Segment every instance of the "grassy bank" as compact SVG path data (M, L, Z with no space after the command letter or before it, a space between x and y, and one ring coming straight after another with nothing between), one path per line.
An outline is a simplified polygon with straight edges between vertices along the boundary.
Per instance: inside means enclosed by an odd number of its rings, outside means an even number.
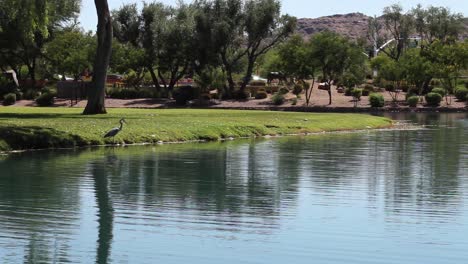
M117 126L120 118L125 118L128 124L124 128L115 138L116 143L154 143L160 141L166 142L198 140L218 140L223 138L289 134L362 129L388 127L392 122L388 119L368 115L348 114L302 113L282 112L220 110L173 109L167 110L130 109L110 109L108 115L86 116L81 115L82 109L72 108L58 108L0 107L0 150L9 150L66 147L107 144L114 144L114 139L104 139L103 135L110 129Z

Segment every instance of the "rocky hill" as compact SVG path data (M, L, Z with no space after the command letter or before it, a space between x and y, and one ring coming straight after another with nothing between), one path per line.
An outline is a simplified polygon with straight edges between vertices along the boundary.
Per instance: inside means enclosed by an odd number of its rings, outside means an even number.
M351 13L349 14L341 14L311 19L312 18L304 18L298 19L298 23L297 32L307 38L317 33L325 31L331 31L336 32L344 36L348 37L352 39L357 39L361 37L366 37L367 33L368 22L371 17L360 13ZM461 37L465 39L468 38L468 18L465 18L465 30Z

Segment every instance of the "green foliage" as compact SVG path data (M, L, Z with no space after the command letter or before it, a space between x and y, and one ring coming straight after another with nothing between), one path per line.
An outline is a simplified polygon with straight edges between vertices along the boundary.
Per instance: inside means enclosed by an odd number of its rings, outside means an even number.
M455 97L460 101L465 101L467 97L468 93L468 88L462 87L460 87L455 90Z
M16 103L17 98L15 93L8 93L3 96L3 102L2 102L4 106L7 106L12 105Z
M351 94L355 100L358 100L359 101L362 95L363 91L363 89L362 89L355 88L351 90Z
M0 97L2 97L7 94L11 93L15 93L17 90L16 86L13 81L8 80L0 71Z
M431 92L433 93L437 93L438 94L442 96L440 97L444 97L446 94L446 90L442 88L433 88Z
M281 105L285 102L285 98L283 94L279 92L277 93L275 93L271 98L273 104L276 105Z
M193 100L195 99L197 94L195 88L191 86L181 86L183 87L178 87L178 88L174 90L173 95L177 105L185 105L189 102L187 101Z
M297 96L301 94L303 90L304 90L303 85L299 84L295 84L293 88L293 89L292 93L296 95Z
M425 96L425 99L426 101L429 106L435 106L433 107L439 106L441 101L442 101L442 97L439 93L431 92Z
M35 100L38 106L44 107L53 105L55 101L54 97L56 96L56 93L52 91L45 91L38 97Z
M109 98L122 99L128 99L147 98L156 98L157 94L147 89L126 88L110 88L106 93Z
M419 97L417 96L410 96L409 98L408 96L407 102L410 107L417 107L417 105L419 101Z
M362 53L359 47L353 44L348 40L335 33L327 32L317 34L311 39L309 44L311 49L310 56L317 62L317 68L322 69L322 78L329 83L340 78L345 80L349 86L359 83L365 78L365 57ZM329 104L332 103L331 93L329 93Z
M67 74L73 75L76 80L85 69L91 69L94 61L96 46L96 39L89 33L84 33L78 30L63 30L65 31L58 32L53 40L46 44L45 49L45 55L52 63L51 70L56 73L64 75Z
M260 91L256 93L255 98L255 99L259 100L261 99L265 99L269 96L268 95L265 91Z
M383 107L385 102L384 99L383 95L378 93L371 93L369 97L370 105L373 107Z
M288 88L284 87L281 87L278 92L279 93L283 95L288 94L290 92Z

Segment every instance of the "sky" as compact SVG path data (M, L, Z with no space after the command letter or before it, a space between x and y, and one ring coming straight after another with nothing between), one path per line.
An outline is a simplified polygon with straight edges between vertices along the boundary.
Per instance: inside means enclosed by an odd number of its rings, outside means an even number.
M394 0L282 0L282 12L300 18L313 18L337 14L343 14L357 12L372 16L381 14L384 7L388 6L395 3L401 3L406 10L416 6L419 3L426 7L430 5L448 7L454 12L462 13L466 17L468 17L468 1L464 0L406 0L402 1ZM94 0L82 0L82 6L80 20L81 26L87 30L95 30L97 22L97 17L94 4ZM143 0L107 0L111 9L116 9L127 3L137 3L141 4ZM162 2L169 5L175 5L178 0L160 0L157 2ZM148 3L153 0L147 0Z

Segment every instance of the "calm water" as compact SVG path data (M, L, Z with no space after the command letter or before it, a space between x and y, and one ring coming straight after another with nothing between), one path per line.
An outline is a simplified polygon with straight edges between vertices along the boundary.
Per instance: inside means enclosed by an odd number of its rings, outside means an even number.
M431 115L421 114L394 117L428 125L425 130L372 132L202 144L32 152L0 157L0 263L321 263L468 263L468 116L464 114Z

